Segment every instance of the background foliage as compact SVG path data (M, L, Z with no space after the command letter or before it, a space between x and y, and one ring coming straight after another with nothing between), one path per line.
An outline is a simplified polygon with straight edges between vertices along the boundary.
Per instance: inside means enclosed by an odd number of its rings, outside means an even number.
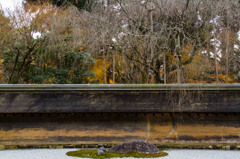
M238 83L240 79L240 3L236 0L197 0L193 1L187 0L155 0L141 1L119 0L104 0L100 1L90 0L46 0L42 1L34 0L25 0L23 8L16 8L14 12L0 12L0 73L1 83L85 83L115 84L126 83Z

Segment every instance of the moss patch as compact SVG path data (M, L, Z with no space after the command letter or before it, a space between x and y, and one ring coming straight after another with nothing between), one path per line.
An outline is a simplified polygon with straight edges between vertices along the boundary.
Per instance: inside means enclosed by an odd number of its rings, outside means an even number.
M150 154L140 153L133 151L126 153L119 153L107 152L102 154L98 156L96 155L97 151L97 149L81 149L83 150L71 151L66 153L66 155L75 157L88 158L110 158L123 157L127 157L144 158L153 158L166 156L169 154L165 152L161 152L156 154Z

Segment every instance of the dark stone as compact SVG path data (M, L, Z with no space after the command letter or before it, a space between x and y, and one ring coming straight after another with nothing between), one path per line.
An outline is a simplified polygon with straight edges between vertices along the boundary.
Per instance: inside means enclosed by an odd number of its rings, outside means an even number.
M154 145L147 142L140 140L136 140L138 141L134 141L130 142L117 145L114 146L109 149L109 153L110 152L126 153L130 151L135 151L141 153L149 153L153 154L158 153L160 152L158 148Z

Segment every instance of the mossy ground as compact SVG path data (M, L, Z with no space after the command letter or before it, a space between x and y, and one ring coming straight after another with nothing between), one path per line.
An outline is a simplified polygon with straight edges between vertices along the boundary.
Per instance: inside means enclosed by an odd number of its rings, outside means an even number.
M81 149L83 150L72 151L65 153L69 156L85 158L110 158L123 157L127 157L144 158L153 158L166 156L169 154L165 152L161 152L156 154L150 154L140 153L133 151L126 153L113 153L107 152L102 154L98 156L96 155L97 151L97 149Z

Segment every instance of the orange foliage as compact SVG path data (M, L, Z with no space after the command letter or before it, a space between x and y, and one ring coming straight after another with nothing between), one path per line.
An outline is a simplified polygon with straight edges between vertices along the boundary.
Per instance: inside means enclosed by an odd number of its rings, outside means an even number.
M100 83L100 84L104 84L104 60L100 59L95 59L95 64L93 68L92 69L92 70L95 74L95 78L92 80L96 80L99 79ZM106 70L108 69L111 63L108 61L106 61Z

